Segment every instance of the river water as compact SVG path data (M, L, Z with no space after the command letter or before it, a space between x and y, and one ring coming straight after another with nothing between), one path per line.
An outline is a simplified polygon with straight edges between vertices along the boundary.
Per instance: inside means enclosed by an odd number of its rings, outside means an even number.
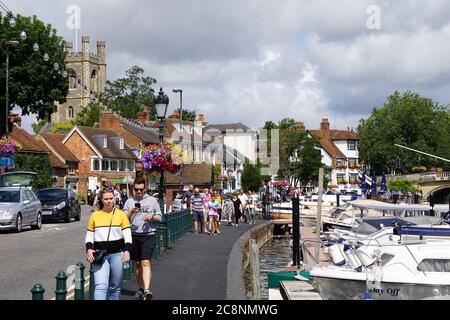
M259 253L260 267L260 274L259 278L260 284L260 294L261 300L268 300L268 285L267 276L268 272L272 272L285 271L288 264L292 258L292 248L290 245L291 238L272 238L261 248ZM252 296L250 269L249 267L244 273L244 280L246 287L247 296L250 300Z

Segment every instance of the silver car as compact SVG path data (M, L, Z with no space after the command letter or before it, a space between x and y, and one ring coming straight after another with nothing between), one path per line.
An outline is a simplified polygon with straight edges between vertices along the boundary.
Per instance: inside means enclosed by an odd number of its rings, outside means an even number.
M15 230L16 232L20 232L24 226L31 226L32 229L40 229L42 225L42 212L41 203L32 190L25 187L2 187L0 190L0 230L11 229Z

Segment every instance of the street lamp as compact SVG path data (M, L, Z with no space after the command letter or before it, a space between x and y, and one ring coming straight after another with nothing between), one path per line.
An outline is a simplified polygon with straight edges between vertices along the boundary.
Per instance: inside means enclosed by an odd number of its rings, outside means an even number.
M173 89L173 92L176 93L180 93L180 134L183 135L182 130L182 119L183 121L182 112L182 94L183 90L181 89Z
M163 143L164 133L164 122L166 117L167 109L169 103L169 99L164 93L161 87L157 97L156 97L155 101L156 115L160 122L159 129L159 134L160 146L162 147ZM161 212L163 217L165 216L164 209L164 198L163 194L164 188L164 172L161 172L160 177L159 192L159 196Z
M8 128L9 120L8 118L9 114L9 48L12 47L17 47L19 43L17 40L6 41L6 89L5 100L6 104L5 117L5 136L9 135L8 134L9 126Z

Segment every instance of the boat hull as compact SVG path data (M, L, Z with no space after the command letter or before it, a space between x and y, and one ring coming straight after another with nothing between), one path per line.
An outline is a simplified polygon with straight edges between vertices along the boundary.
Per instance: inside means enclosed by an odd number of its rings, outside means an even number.
M379 289L372 288L368 290L372 300L450 300L450 285L432 285L382 282ZM366 292L366 281L356 280L342 279L319 277L314 277L313 285L324 300L362 300Z

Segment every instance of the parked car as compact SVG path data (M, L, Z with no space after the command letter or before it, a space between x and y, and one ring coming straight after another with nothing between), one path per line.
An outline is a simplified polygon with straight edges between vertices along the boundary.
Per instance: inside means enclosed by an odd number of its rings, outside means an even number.
M60 188L49 188L37 191L36 195L40 200L42 205L42 209L43 221L58 220L62 220L68 224L74 217L76 222L81 220L81 209L80 204L77 198L72 189Z
M0 230L13 229L17 232L21 232L23 227L27 226L31 226L32 229L40 229L42 224L42 210L41 203L32 190L25 187L20 186L16 187L0 187Z

